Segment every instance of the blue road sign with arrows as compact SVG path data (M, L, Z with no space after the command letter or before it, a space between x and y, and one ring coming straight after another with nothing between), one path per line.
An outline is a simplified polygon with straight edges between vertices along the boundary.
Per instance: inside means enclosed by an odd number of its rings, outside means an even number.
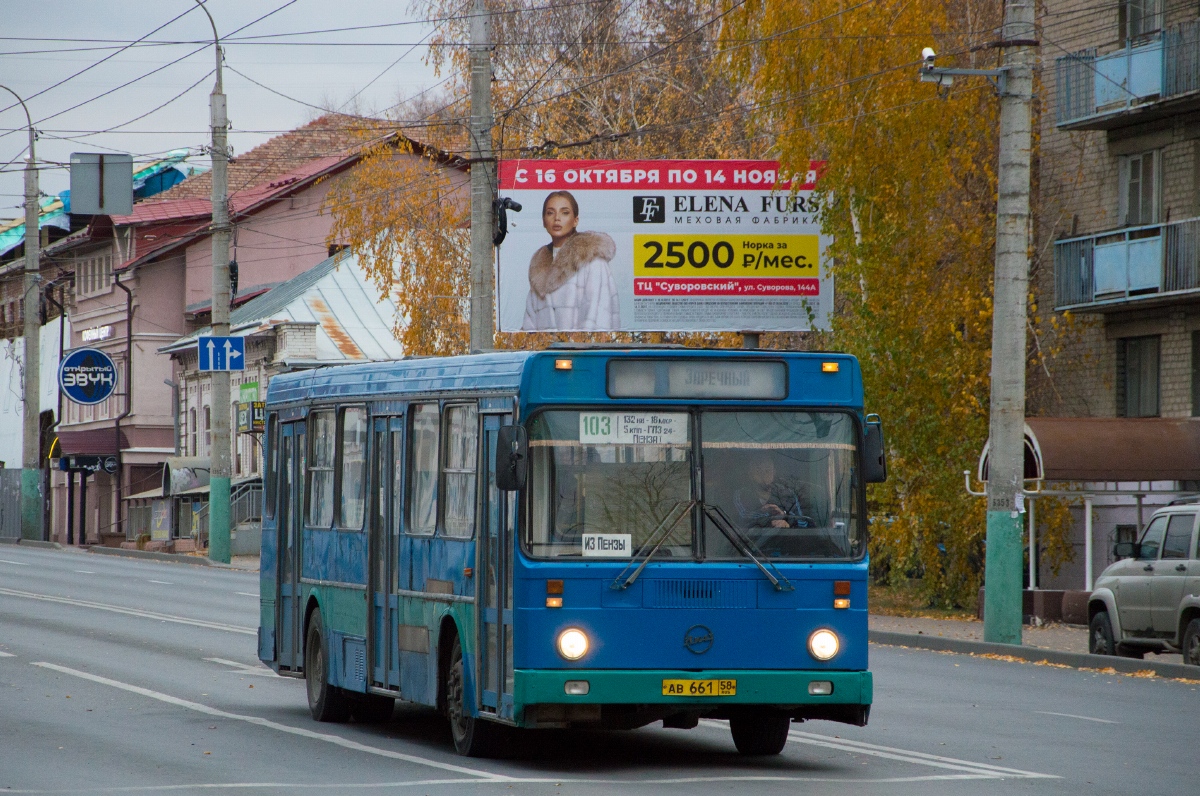
M245 338L238 336L199 336L198 341L199 371L245 371Z

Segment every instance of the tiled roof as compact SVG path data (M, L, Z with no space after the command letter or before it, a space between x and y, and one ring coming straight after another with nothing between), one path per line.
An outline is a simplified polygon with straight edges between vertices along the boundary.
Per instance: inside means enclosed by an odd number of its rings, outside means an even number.
M327 114L297 129L278 136L240 155L235 155L228 166L228 186L231 194L266 185L278 180L294 170L315 160L330 157L341 159L353 154L363 143L361 132L363 122L355 117ZM147 204L182 199L210 199L212 187L211 171L191 178L143 203ZM397 131L379 124L377 132L381 136Z

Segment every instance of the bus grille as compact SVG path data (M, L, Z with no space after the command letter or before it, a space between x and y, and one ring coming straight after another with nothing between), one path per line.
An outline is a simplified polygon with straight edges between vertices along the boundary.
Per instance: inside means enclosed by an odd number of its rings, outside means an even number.
M756 606L756 590L754 581L738 580L679 580L656 580L647 582L648 589L644 592L644 607L663 608L752 608Z

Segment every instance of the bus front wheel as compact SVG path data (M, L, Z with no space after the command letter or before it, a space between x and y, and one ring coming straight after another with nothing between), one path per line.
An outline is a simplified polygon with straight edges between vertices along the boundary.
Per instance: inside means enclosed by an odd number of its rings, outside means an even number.
M466 701L465 678L465 668L460 640L455 636L451 649L448 666L445 677L445 703L453 741L457 752L461 755L471 757L483 757L490 753L497 728L488 722L474 718Z
M305 676L308 701L311 714L316 721L340 723L349 719L350 706L342 690L328 683L328 653L325 647L322 618L319 607L311 614L305 643Z
M734 715L730 719L730 730L737 750L744 755L762 756L780 754L786 743L791 721L787 714L770 711L761 711Z

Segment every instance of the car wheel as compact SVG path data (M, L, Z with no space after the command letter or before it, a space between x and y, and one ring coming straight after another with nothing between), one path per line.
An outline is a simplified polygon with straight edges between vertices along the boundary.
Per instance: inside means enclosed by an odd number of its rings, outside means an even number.
M1115 655L1115 647L1111 623L1107 612L1101 611L1095 614L1089 624L1089 638L1088 645L1089 653L1097 655Z
M310 617L305 648L305 676L308 701L311 714L316 721L340 723L348 720L350 704L342 690L328 683L328 656L324 639L322 617L319 609L315 609Z
M394 698L373 694L356 695L351 701L349 706L350 714L357 722L367 724L381 724L389 721L393 715L395 704Z
M460 640L455 636L451 650L448 667L445 676L445 703L453 741L457 752L461 755L469 757L483 757L490 754L499 728L489 722L471 717L470 707L466 704L465 681L465 670Z
M740 754L750 756L763 756L780 754L786 744L791 721L788 715L772 711L764 711L734 715L730 719L730 728L734 743Z
M1200 666L1200 618L1190 620L1185 630L1182 641L1182 650L1183 662L1189 665Z

